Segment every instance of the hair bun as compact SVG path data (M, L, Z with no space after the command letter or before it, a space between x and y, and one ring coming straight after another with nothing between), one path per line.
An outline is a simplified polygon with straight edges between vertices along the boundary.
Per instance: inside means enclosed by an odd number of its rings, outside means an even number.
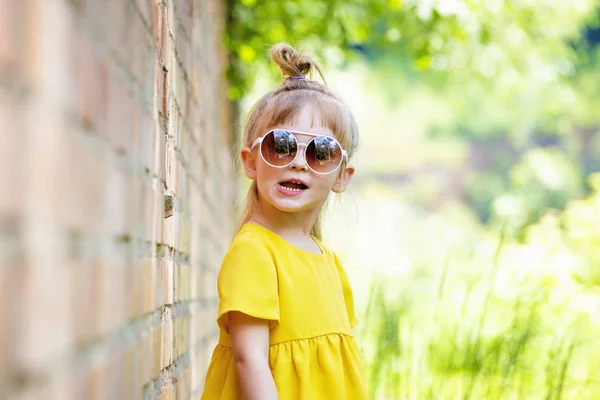
M322 77L322 75L319 67L311 58L294 49L290 44L284 42L280 42L271 47L270 54L272 59L280 68L283 74L286 78L301 76L306 76L314 67Z

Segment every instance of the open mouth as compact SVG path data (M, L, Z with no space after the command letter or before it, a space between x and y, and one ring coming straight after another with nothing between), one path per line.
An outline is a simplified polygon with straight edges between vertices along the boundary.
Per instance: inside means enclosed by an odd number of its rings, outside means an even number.
M299 192L308 189L308 186L303 183L302 181L294 180L285 180L287 181L280 182L279 185L284 189L290 191L294 191Z

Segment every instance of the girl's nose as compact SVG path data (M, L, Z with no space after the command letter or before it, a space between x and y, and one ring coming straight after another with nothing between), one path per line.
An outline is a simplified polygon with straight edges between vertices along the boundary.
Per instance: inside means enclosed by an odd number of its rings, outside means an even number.
M299 146L298 152L297 155L294 160L290 165L291 168L298 169L307 170L308 168L306 160L306 147L304 146Z

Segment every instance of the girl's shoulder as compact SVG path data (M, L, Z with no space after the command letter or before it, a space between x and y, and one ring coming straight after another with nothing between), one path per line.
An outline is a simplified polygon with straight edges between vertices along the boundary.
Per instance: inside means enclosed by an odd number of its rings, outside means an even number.
M273 232L266 228L261 225L254 223L245 223L241 228L237 235L234 238L234 242L252 242L265 244L273 242L278 236Z
M273 246L269 243L268 238L261 234L260 231L255 231L244 226L236 235L229 247L224 255L220 271L232 269L239 272L241 270L249 266L253 269L272 266L275 266L275 260Z
M234 251L243 251L254 252L264 250L270 247L271 239L261 230L255 228L259 225L253 224L244 224L240 230L234 238L229 248L229 252Z

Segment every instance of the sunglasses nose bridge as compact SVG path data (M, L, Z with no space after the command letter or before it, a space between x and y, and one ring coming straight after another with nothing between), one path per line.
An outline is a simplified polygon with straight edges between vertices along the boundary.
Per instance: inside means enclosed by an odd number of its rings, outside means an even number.
M292 161L289 166L297 168L308 169L308 163L306 158L306 154L307 144L301 143L297 143L297 147L298 149L295 157Z

